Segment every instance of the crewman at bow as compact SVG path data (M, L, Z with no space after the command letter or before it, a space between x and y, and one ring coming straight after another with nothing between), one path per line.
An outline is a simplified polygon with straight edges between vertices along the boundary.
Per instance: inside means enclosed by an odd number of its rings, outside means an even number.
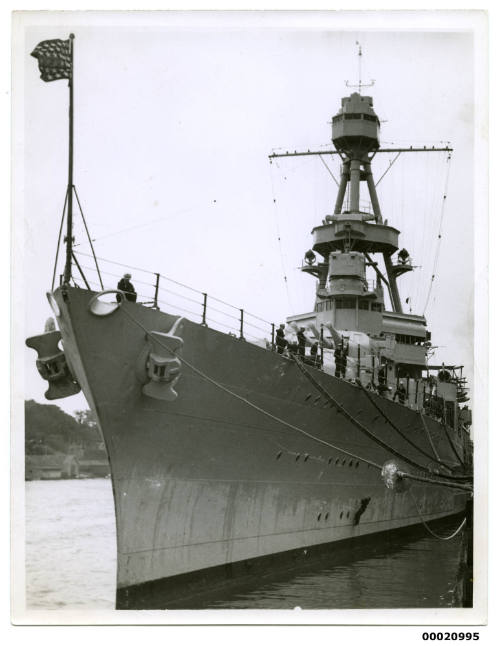
M125 273L118 283L117 289L125 293L125 296L128 301L136 302L137 294L133 285L130 281L131 277L132 277L130 273ZM117 293L117 301L121 303L121 295Z

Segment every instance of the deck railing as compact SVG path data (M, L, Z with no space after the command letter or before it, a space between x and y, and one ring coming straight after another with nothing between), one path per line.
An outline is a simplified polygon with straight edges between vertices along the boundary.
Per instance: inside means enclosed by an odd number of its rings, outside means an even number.
M191 287L161 274L98 257L99 271L91 264L92 255L76 251L77 263L73 270L73 281L76 286L94 290L115 289L125 270L133 274L131 281L137 292L137 302L143 305L183 316L195 322L257 344L263 347L274 348L275 324L214 296Z

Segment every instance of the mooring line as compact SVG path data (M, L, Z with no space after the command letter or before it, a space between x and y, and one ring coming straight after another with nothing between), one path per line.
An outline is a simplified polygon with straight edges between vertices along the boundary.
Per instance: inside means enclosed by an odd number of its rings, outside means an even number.
M436 458L439 463L443 463L436 449L431 437L430 432L425 421L422 411L419 411L420 416L422 424L423 427L425 431L430 445L434 453Z
M446 423L446 419L444 419L442 423L443 428L445 432L447 439L454 453L462 467L463 468L465 468L465 465L463 461L457 451L448 432ZM444 406L444 402L443 400L443 404Z
M359 379L355 380L366 396L379 413L380 413L391 427L409 444L416 450L426 457L437 462L444 467L451 471L451 468L440 459L432 445L434 452L434 457L416 444L403 433L393 422L371 396L368 390L363 385Z
M437 534L433 531L425 520L421 512L415 497L411 489L409 491L419 516L423 524L429 533L437 539L445 541L450 540L456 536L460 532L464 526L466 522L467 518L465 517L457 528L451 535L447 536L442 536Z
M434 474L428 467L423 465L408 457L379 438L353 416L338 402L332 396L314 377L304 366L300 360L295 355L291 355L301 371L317 389L320 392L331 401L340 413L341 413L369 438L394 456L399 457L407 463L421 470L431 474ZM435 474L443 478L454 480L454 477L446 474Z

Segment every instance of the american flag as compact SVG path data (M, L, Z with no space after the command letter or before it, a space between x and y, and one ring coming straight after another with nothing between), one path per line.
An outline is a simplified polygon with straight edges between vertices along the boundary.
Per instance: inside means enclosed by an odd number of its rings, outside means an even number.
M47 82L62 79L71 79L72 69L70 40L53 39L40 42L30 55L37 58L42 80Z

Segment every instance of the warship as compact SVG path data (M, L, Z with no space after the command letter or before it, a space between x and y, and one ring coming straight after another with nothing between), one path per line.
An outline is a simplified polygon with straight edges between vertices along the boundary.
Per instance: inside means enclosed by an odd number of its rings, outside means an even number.
M44 41L34 50L44 81L69 80L69 167L64 218L67 226L64 273L46 294L55 318L48 321L45 332L25 342L38 353L37 368L48 384L46 398L53 401L82 391L99 424L109 456L116 518L118 609L189 607L195 594L270 571L299 566L315 558L382 536L388 541L393 532L423 525L432 532L432 522L455 516L459 532L472 491L471 414L462 366L430 363L431 336L424 316L403 311L397 278L413 270L411 255L398 244L399 231L383 218L371 165L374 156L389 152L451 152L451 148L381 148L380 123L371 97L362 93L362 83L343 99L331 122L332 153L340 160L341 173L334 210L312 230L312 243L300 269L311 277L312 311L287 317L286 326L267 323L241 309L231 310L234 329L218 329L211 318L226 304L194 289L183 308L161 308L162 274L154 274L150 296L143 301L133 287L106 289L96 256L97 289L87 278L73 243L73 202L79 199L73 184L73 35L66 40ZM277 157L326 154L325 150L270 154L271 163ZM253 340L250 327L263 329L264 337ZM360 204L361 186L369 194L369 205Z

